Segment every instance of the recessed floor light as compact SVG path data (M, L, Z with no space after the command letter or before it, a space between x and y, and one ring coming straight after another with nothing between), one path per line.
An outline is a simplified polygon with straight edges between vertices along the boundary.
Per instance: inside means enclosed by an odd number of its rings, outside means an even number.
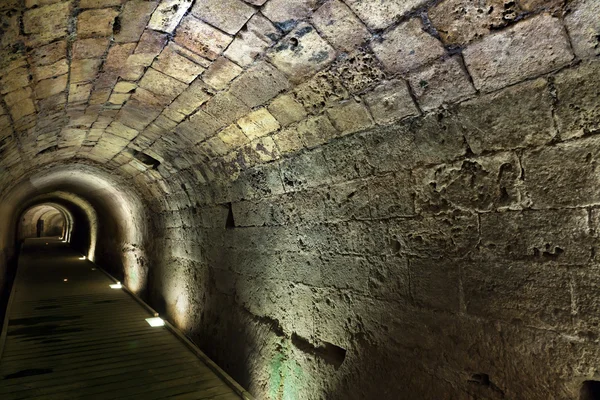
M92 271L95 271L97 269L95 268L91 268Z
M78 259L80 260L85 260L86 258L86 256L83 256Z
M111 289L121 289L122 287L121 283L119 282L115 283L117 284L113 284L109 285Z
M165 325L164 321L162 318L158 317L153 317L151 318L147 318L145 319L151 327L160 327Z
M69 280L66 278L62 280L65 282L66 282Z

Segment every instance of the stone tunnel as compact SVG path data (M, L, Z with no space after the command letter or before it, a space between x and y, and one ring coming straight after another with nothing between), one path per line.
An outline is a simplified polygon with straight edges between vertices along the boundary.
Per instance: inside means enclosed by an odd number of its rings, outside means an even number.
M61 236L157 310L257 399L489 400L600 400L600 0L0 0L0 282L7 301L21 241L26 237Z

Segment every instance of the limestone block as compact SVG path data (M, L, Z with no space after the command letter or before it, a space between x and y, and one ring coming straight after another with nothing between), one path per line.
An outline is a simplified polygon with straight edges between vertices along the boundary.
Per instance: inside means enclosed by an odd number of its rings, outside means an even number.
M576 312L573 318L574 326L581 332L587 332L594 331L600 324L600 318L598 318L598 311L600 307L596 293L596 288L599 283L598 280L597 268L595 266L589 269L573 270L571 280L573 287L572 291L573 295L573 301Z
M206 91L206 87L200 80L196 80L179 96L174 101L169 107L175 111L187 116L199 108L203 104L212 98Z
M109 43L109 39L105 38L90 38L88 39L81 39L74 42L72 50L73 59L80 59L99 58L103 57L106 52L108 48Z
M520 180L521 173L519 160L514 153L500 153L496 155L469 159L429 168L418 169L413 172L415 177L417 191L416 202L418 210L428 212L450 211L454 209L473 210L481 212L520 207L522 184Z
M393 256L382 256L378 257L368 257L369 265L369 291L373 297L394 300L402 300L409 297L410 279L408 261L405 257Z
M171 42L163 50L156 60L152 65L153 68L163 73L188 84L192 82L197 76L204 72L209 62L197 56L193 53Z
M31 97L32 95L32 90L28 87L17 90L9 93L4 96L4 100L9 108L10 114L13 120L13 121L17 121L27 116L35 113L36 109Z
M96 8L100 8L118 6L122 4L125 0L80 0L80 2L79 7L83 9Z
M78 38L83 38L100 36L104 37L113 35L113 26L115 19L119 13L117 10L110 8L104 9L96 9L83 11L78 15L77 34Z
M317 149L309 152L299 154L292 158L282 160L281 165L281 177L286 192L291 192L311 187L319 186L330 182L331 180L326 161L321 150Z
M234 79L243 71L243 69L231 61L224 57L220 57L212 63L202 76L202 80L207 84L215 89L220 90L224 89Z
M339 106L327 109L327 113L336 128L344 135L367 129L373 125L373 121L367 108L362 102L351 100L340 104Z
M241 29L255 12L254 8L240 0L207 0L200 2L196 2L191 12L194 16L227 33L234 35Z
M431 21L445 44L458 45L463 45L489 34L492 30L501 28L510 23L522 14L518 2L511 2L503 0L488 0L477 2L466 0L446 0L432 7L428 12Z
M480 317L509 322L518 320L528 325L546 329L564 329L571 326L571 294L569 274L567 270L541 264L510 261L497 261L495 262L467 263L463 269L463 286L467 313Z
M68 99L69 103L87 102L90 96L93 85L91 84L82 83L78 84L70 84L69 93L69 97Z
M64 75L57 77L40 81L36 84L35 88L36 98L39 99L44 99L59 93L65 91L66 89L68 78L68 74L64 74Z
M305 118L307 114L303 106L294 99L294 97L288 94L283 94L274 99L269 105L268 108L269 112L276 118L281 126L286 126L299 121Z
M310 15L312 11L318 6L318 0L297 0L292 2L287 0L270 0L261 10L263 14L277 26L281 29L287 32L294 28L298 21L304 19Z
M246 144L250 141L249 140L236 124L232 124L219 132L218 136L221 140L224 143L232 148L236 148Z
M295 127L289 127L291 128L283 129L277 133L272 136L281 154L293 153L305 147Z
M129 93L136 89L137 88L137 84L133 82L121 81L115 85L115 86L113 90L115 93Z
M600 104L598 100L600 96L600 62L583 63L578 68L565 70L556 75L555 80L556 94L558 98L556 117L561 138L567 139L597 132L600 128Z
M571 9L570 13L565 16L565 22L575 54L582 59L594 57L600 55L600 20L597 15L600 15L600 3L593 0L579 0L569 4Z
M112 72L119 71L123 68L126 69L128 62L129 57L135 49L137 43L129 43L125 44L115 44L110 47L107 57L103 66L103 70Z
M102 63L102 59L84 59L80 60L71 60L71 73L70 82L75 83L86 82L93 81L98 74L99 68Z
M305 23L302 23L280 41L278 45L273 48L268 52L268 56L273 64L280 70L285 73L292 82L297 83L321 70L331 63L335 58L336 54L335 50L324 40L319 35L313 27Z
M3 27L3 33L0 37L0 48L6 48L12 46L20 40L20 23L21 15L12 11L13 10L8 10L8 12L0 12L0 22Z
M437 108L443 104L455 102L466 98L474 94L475 90L468 78L457 55L446 60L435 63L409 75L408 79L416 98L422 110L426 111Z
M66 41L57 41L52 43L32 50L30 54L35 65L46 65L53 64L63 58L67 57Z
M204 140L217 132L221 127L214 117L201 110L191 115L189 119L179 124L175 130L177 134L182 136L194 144Z
M250 112L250 108L237 98L228 92L220 92L205 104L204 110L216 121L214 122L222 127L236 121L243 116Z
M151 68L146 71L146 73L139 83L139 86L150 91L154 94L166 105L172 101L182 92L187 88L186 84Z
M325 203L326 213L326 222L334 222L347 221L357 219L370 219L369 194L367 182L363 180L354 180L356 181L345 182L329 186L327 189L327 194ZM362 283L360 286L364 288ZM364 284L367 284L366 279Z
M521 22L516 25L505 30L488 36L466 48L463 53L467 67L472 76L476 88L483 91L491 91L551 71L564 65L571 61L573 57L564 29L558 19L544 14Z
M406 82L402 80L386 81L364 96L364 100L368 107L376 123L380 125L386 125L400 120L408 116L418 115L419 111L413 101L408 89Z
M417 8L426 3L426 0L391 0L383 2L379 2L356 0L347 0L346 2L367 25L370 29L384 29L394 22L412 10Z
M381 219L395 217L405 217L415 215L414 194L414 181L409 172L400 170L398 172L374 177L367 180L368 188L370 211L371 217L375 219Z
M345 88L352 94L361 94L371 89L385 79L385 74L382 66L373 53L364 48L360 48L350 53L344 53L340 55L327 72L338 79Z
M71 12L71 2L67 1L28 10L23 15L23 28L25 34L31 35L27 40L29 46L34 47L48 43L62 36L66 35L68 22Z
M321 115L312 117L300 122L296 127L296 131L304 147L310 148L318 146L328 142L339 134L338 130L334 127L329 118L325 115Z
M552 147L541 148L526 152L523 156L523 164L526 188L534 207L542 208L586 206L600 202L600 188L598 182L598 168L597 161L600 156L600 139L595 136L559 144Z
M118 18L119 26L117 30L115 30L113 38L115 42L122 43L137 41L139 40L147 25L153 12L156 8L158 4L158 0L129 0L124 5Z
M533 210L520 212L492 213L481 214L481 239L480 246L482 255L486 260L542 262L550 262L562 264L576 264L588 262L591 256L591 241L589 234L587 210L581 209L561 210Z
M169 33L173 33L191 5L194 0L162 0L152 15L152 16L148 25L149 28L155 30Z
M339 102L348 98L349 94L339 78L328 71L324 71L319 73L307 81L297 86L294 90L295 97L305 108L311 114L315 114L320 112L324 107L337 105Z
M488 151L504 150L544 144L554 139L556 135L552 115L552 100L546 80L538 79L510 87L501 91L464 102L456 110L456 120L468 143L471 150L476 154Z
M277 41L281 36L280 32L270 21L260 14L255 14L248 22L243 30L240 31L234 40L223 54L241 66L250 66L260 55L264 54L265 50Z
M121 105L128 101L132 94L128 93L115 93L113 92L108 101L110 104L117 105Z
M279 129L280 126L276 119L272 116L266 108L261 108L241 118L237 122L245 135L251 140L267 135Z
M27 67L23 66L12 69L9 71L4 70L0 77L0 93L3 94L14 91L18 89L29 85L29 72Z
M444 49L441 43L435 38L423 30L423 26L420 18L413 18L408 21L401 24L392 30L385 33L380 41L375 41L371 43L372 50L388 71L404 73L440 57L444 54Z
M260 62L238 77L231 85L230 90L231 94L239 99L251 108L263 105L280 93L288 89L290 85L285 76L278 70L266 62Z
M312 14L312 22L315 27L325 39L329 41L336 49L343 51L351 51L365 42L371 35L360 19L340 0L329 0L316 11Z
M175 42L180 45L183 46L196 53L211 60L215 60L231 42L233 38L188 14L182 21L176 31Z
M249 167L258 163L264 163L279 159L280 155L277 147L272 137L268 136L261 137L253 141L248 145L242 149L246 163Z

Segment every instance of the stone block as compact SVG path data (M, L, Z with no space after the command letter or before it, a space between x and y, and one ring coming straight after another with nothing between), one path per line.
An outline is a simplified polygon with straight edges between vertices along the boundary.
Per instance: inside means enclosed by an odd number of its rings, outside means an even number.
M33 61L36 65L48 65L53 64L63 58L67 57L66 41L57 41L50 44L40 47L33 49L30 54Z
M80 2L79 7L83 9L98 8L108 7L119 6L125 1L123 0L80 0Z
M90 38L88 39L82 39L78 40L73 43L72 54L73 59L79 59L102 58L107 51L109 44L109 39L105 38Z
M371 47L376 56L380 60L387 70L393 73L405 73L431 61L441 57L444 53L444 49L442 45L439 41L424 30L420 18L413 18L382 35L381 40L372 42Z
M425 4L427 0L391 0L383 2L374 2L358 0L347 0L346 2L367 25L370 28L376 30L384 29L411 11Z
M561 330L570 329L571 321L571 292L569 274L568 270L542 264L528 263L513 261L497 261L493 262L466 263L462 266L463 276L463 287L467 314L492 320L499 320L511 323L518 321L527 325L544 329L550 329Z
M66 1L28 10L23 15L23 29L25 34L30 35L27 39L28 45L33 48L42 44L46 44L67 34L68 21L71 14L71 8L72 4L70 1Z
M591 334L597 330L600 325L600 320L598 312L600 309L600 302L596 295L596 288L599 283L597 266L593 266L592 268L578 269L571 270L571 275L573 312L573 320L575 327L580 334ZM566 283L569 280L565 279Z
M376 298L392 300L405 300L409 298L410 278L408 261L406 257L390 256L381 256L379 257L368 257L369 265L369 291L370 295Z
M224 57L220 57L212 63L202 76L202 80L208 85L215 89L220 90L225 89L231 81L237 77L243 70L242 68Z
M110 8L104 9L95 9L83 11L78 15L77 36L80 39L90 37L104 37L111 36L113 32L113 26L115 19L119 13L117 10Z
M87 102L90 96L93 84L79 84L70 84L69 95L68 101L70 103Z
M238 64L242 66L250 66L260 55L264 54L265 50L277 41L281 36L280 32L270 21L260 14L255 14L248 22L243 30L241 30L225 52L224 55Z
M477 2L466 0L446 0L430 8L428 12L429 17L444 43L450 45L464 45L470 42L488 35L491 31L500 29L512 22L522 14L518 2L509 2L502 0L488 0Z
M600 104L598 100L600 96L600 62L582 63L578 68L564 70L555 76L554 83L558 100L556 107L556 116L559 132L562 139L568 139L594 133L600 130Z
M24 67L18 67L6 72L3 71L2 75L0 75L0 93L3 94L14 91L18 89L29 85L29 73L28 68Z
M77 83L93 81L97 77L100 66L102 63L102 59L85 59L81 60L71 60L71 75L70 79L71 83Z
M68 78L68 74L64 74L64 75L57 77L40 81L35 86L36 99L44 99L57 94L66 90Z
M294 90L294 94L296 98L305 108L309 114L319 114L324 107L337 105L340 101L348 98L349 94L343 85L340 79L333 75L327 72L320 72L309 80L302 84L297 86Z
M341 53L327 72L339 80L344 87L352 94L359 95L366 93L385 80L386 76L383 70L383 67L372 52L364 47L362 47L350 53Z
M287 32L294 28L299 21L304 19L310 15L314 9L318 8L319 0L299 0L291 2L287 0L271 0L262 7L261 12L280 29Z
M303 106L295 100L293 96L288 94L283 94L274 99L268 106L269 112L277 119L281 126L287 126L295 122L300 121L305 118L307 114Z
M130 93L136 89L138 87L136 83L132 82L123 81L119 81L115 86L113 90L116 93Z
M336 107L327 109L327 113L333 124L336 128L343 135L349 134L367 129L373 125L373 121L367 108L361 101L349 100Z
M523 21L505 30L486 36L480 41L472 44L463 51L465 62L472 77L476 88L483 91L492 91L551 71L561 67L570 62L573 58L565 31L559 19L546 15L542 15Z
M405 81L401 80L395 80L391 81L386 81L364 96L364 100L368 107L375 122L380 125L387 125L399 121L404 118L410 116L418 115L419 111L413 101Z
M146 27L151 16L158 4L159 0L129 0L124 5L118 18L119 24L118 29L114 30L113 40L118 43L134 42L139 40Z
M295 128L297 135L300 139L303 146L308 148L317 147L328 142L339 134L338 130L333 125L326 115L321 115L309 118L299 123Z
M557 144L551 147L544 147L525 152L522 160L525 177L526 189L534 208L547 208L585 206L600 203L600 186L597 161L600 156L600 137L593 136L588 138Z
M364 43L371 35L360 19L355 15L349 7L339 0L328 0L316 11L312 15L312 22L315 27L327 41L328 40L337 50L350 52Z
M297 83L321 70L331 63L336 58L336 52L326 41L322 39L313 27L305 23L302 23L286 36L274 47L268 52L268 56L272 63L280 70L285 73L292 82Z
M467 98L476 92L461 64L459 56L455 56L446 60L435 63L411 74L408 79L416 98L422 110L426 111L437 108L446 103L452 103Z
M217 122L214 117L201 110L191 115L189 119L178 125L176 129L176 133L194 144L204 140L217 132L222 127Z
M292 158L281 161L281 178L283 182L285 191L290 192L329 183L331 179L326 161L321 150L315 150L306 153L302 153Z
M329 186L327 189L325 204L326 212L326 222L336 222L360 219L366 219L370 218L370 200L367 182L363 180L354 180L356 181L345 182Z
M193 0L162 0L152 15L148 27L151 29L168 33L173 33L181 20L192 4Z
M244 147L241 151L243 155L246 166L253 166L260 163L264 163L276 160L280 158L280 154L274 140L269 136L264 136L253 141Z
M181 94L177 97L169 107L172 110L186 116L192 113L211 98L211 95L207 93L207 87L200 80L196 80Z
M222 127L236 121L243 116L250 112L250 108L229 92L220 92L206 103L204 109L208 114L212 116L216 123Z
M281 154L293 153L305 147L300 137L296 128L292 127L290 128L284 129L277 133L272 136Z
M272 66L265 62L260 62L248 70L236 79L231 85L230 90L231 94L235 96L251 108L263 105L283 91L289 89L289 83L285 76L279 71Z
M396 171L398 172L378 176L368 179L368 184L370 211L371 217L375 219L383 219L395 217L402 217L413 216L415 213L415 205L414 180L407 171Z
M417 305L434 310L442 310L457 314L460 310L460 301L461 289L460 274L462 264L466 264L465 261L445 258L444 260L409 258L410 284L410 290L412 297Z
M270 114L266 108L261 108L241 118L237 122L245 135L251 140L265 136L279 129L280 126L276 119Z
M512 149L545 144L554 139L556 135L552 114L552 100L546 79L538 79L519 84L505 89L501 91L464 102L457 107L455 118L458 125L465 136L470 148L476 155L486 151L494 151Z
M166 46L152 65L153 68L182 82L189 84L209 66L209 62L197 56L193 53L171 42Z
M417 191L416 202L418 211L432 212L449 211L456 209L473 210L483 212L509 208L519 208L521 204L521 193L522 187L520 163L518 157L512 153L500 153L495 155L468 159L434 167L414 170Z
M564 18L565 24L570 37L574 52L580 59L591 58L600 55L600 21L598 17L600 13L600 5L597 1L591 0L577 0L569 4L570 12Z
M481 255L486 261L497 260L504 262L508 261L551 262L562 264L579 264L589 262L592 252L592 242L588 225L588 214L586 210L580 209L560 210L530 210L519 212L491 213L481 214L481 236L480 247Z
M211 60L215 60L225 49L229 45L234 38L220 31L192 16L192 15L185 16L176 31L175 42L180 45L183 46L196 53Z
M255 12L254 8L240 0L206 0L201 2L197 2L192 8L191 13L198 18L212 25L229 34L234 35L241 29Z
M368 292L368 279L365 272L369 270L369 265L366 259L362 257L339 255L325 255L320 258L321 276L322 282L325 287L330 287L340 289L350 289L357 292Z
M139 87L146 89L156 95L164 105L168 104L172 101L187 88L186 84L151 68L146 71L146 73L139 83Z

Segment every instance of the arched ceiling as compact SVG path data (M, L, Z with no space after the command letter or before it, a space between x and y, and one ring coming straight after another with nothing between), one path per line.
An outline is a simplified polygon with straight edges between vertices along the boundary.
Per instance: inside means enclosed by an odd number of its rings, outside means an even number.
M57 161L91 160L146 182L168 178L173 173L194 166L194 176L201 182L213 179L218 172L234 176L239 170L276 159L287 153L319 144L348 133L390 123L481 92L485 92L562 67L578 56L582 58L597 55L588 27L597 23L589 20L597 3L580 0L581 18L569 18L565 1L520 0L516 1L336 0L5 0L0 3L0 188L38 166ZM489 65L496 49L511 43L517 55L501 55L496 65ZM545 62L530 66L523 53L531 48Z

